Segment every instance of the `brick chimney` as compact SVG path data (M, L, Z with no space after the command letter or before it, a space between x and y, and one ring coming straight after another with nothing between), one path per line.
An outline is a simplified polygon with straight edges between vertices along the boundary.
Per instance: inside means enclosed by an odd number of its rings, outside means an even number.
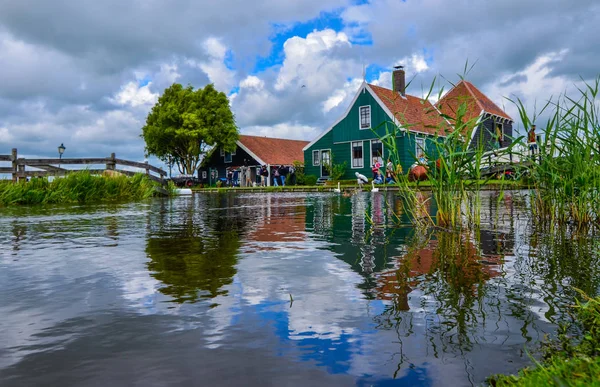
M406 89L405 76L404 66L395 66L392 75L393 91L398 92L403 96L407 95L406 94L405 89Z

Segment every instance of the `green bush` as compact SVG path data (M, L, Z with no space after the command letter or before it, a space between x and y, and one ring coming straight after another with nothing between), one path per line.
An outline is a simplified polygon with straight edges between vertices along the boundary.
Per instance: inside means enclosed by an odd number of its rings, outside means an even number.
M304 183L302 184L299 183L299 185L303 185L310 186L316 185L316 183L318 179L316 176L312 175L307 175L305 176L304 177Z
M0 205L46 204L61 203L87 203L105 201L139 200L148 198L154 195L156 183L152 181L144 174L137 174L132 177L121 175L112 176L104 175L93 175L86 171L69 173L65 178L55 178L51 181L46 178L33 178L28 182L23 180L17 183L10 181L0 183Z

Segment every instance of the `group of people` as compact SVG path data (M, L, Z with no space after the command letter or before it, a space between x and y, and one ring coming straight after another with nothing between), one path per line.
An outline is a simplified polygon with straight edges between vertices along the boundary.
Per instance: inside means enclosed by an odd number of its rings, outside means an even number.
M273 176L273 186L285 186L287 180L290 185L296 185L296 177L295 168L292 166L278 165L280 166L273 166L270 174L267 166L263 165L260 170L259 174L261 178L261 186L265 187L269 184L267 184L269 176Z
M379 158L373 160L372 170L373 176L373 184L392 184L397 181L397 177L403 173L402 167L400 163L396 165L392 162L391 158L388 158L387 163L383 172L382 171L383 166ZM360 173L356 172L355 175L357 177L357 181L359 185L363 184L368 183L368 178ZM385 172L385 178L383 177Z

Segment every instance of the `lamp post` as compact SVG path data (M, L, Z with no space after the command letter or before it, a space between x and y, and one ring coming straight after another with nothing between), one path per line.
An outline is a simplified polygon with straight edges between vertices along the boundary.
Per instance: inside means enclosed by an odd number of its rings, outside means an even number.
M60 167L60 160L62 160L62 156L66 148L65 147L63 143L60 143L62 144L58 147L59 157L59 169Z

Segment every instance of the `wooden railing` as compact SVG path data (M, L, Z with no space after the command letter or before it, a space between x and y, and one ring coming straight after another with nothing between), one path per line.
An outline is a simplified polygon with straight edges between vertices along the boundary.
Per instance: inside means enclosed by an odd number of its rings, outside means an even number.
M130 176L134 175L138 172L122 169L117 169L117 165L127 166L141 169L151 179L161 183L165 183L166 172L159 168L151 165L147 162L143 163L116 158L114 152L108 158L60 158L32 159L18 158L17 149L13 148L10 155L0 155L0 162L11 162L11 167L0 167L0 174L11 174L14 182L30 177L53 176L63 176L76 171L80 171L83 169L70 169L62 168L61 165L105 165L105 169L84 169L93 174L101 174L107 171L113 171ZM26 169L26 167L36 168L37 170Z

